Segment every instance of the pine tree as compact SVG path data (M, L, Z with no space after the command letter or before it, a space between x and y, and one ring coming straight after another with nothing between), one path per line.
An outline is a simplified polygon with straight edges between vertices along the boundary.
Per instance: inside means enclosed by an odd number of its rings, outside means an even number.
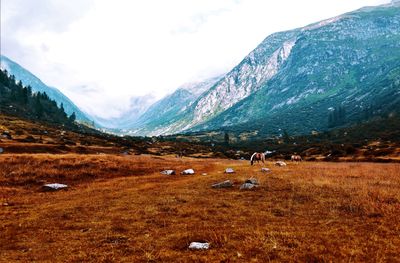
M283 139L285 143L289 143L290 141L290 137L285 129L283 132Z
M226 145L229 145L229 139L230 141L229 134L226 132L225 131L224 137L224 141Z
M76 119L76 115L74 111L69 117L69 121L72 123L74 123Z
M42 103L41 102L40 95L42 94L38 93L35 97L35 104L34 108L38 119L42 118L44 112Z

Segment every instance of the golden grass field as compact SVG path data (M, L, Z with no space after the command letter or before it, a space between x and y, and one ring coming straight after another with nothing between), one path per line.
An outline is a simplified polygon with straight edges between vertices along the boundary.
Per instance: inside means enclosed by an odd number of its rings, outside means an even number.
M0 262L270 262L400 262L400 164L346 163L305 162L297 164L292 162L286 167L275 167L270 161L267 165L273 172L267 174L260 172L261 165L250 166L248 162L218 159L200 159L127 155L94 155L2 154L0 158ZM70 187L67 191L41 192L41 185L54 182L67 183ZM239 185L252 176L260 180L260 187L253 191L239 191ZM210 249L205 251L190 251L187 246L193 241L210 241ZM234 180L235 186L230 189L212 189L211 184L228 179ZM183 177L179 172L187 168L193 168L197 174ZM162 169L174 169L179 173L171 176L159 174ZM228 175L223 173L226 167L233 167L237 173Z

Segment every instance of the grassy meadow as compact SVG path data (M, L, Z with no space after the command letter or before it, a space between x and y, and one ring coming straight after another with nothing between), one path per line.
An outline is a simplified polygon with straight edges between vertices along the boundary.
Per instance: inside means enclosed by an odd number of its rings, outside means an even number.
M76 154L1 154L0 159L0 262L267 262L271 261L332 262L400 262L399 250L400 241L400 164L302 162L289 164L285 167L277 167L270 161L264 166L271 169L272 173L261 173L261 165L250 166L248 162L223 159L211 159L177 158L170 156L103 154L82 155ZM54 182L63 183L70 185L68 190L53 192L42 192L41 185ZM259 179L260 185L256 190L242 191L238 188L247 178ZM210 242L210 249L205 251L192 251L187 248L192 241ZM229 189L212 189L211 184L230 179L234 182L234 187ZM186 168L194 168L196 175L184 176L178 173ZM163 169L174 169L178 174L169 176L160 174ZM223 173L226 167L233 167L237 173L227 174Z

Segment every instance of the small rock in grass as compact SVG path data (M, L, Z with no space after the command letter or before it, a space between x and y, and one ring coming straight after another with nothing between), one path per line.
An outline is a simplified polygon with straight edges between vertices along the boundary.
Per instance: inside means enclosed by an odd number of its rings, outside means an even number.
M161 174L168 175L175 175L176 174L174 170L165 170L161 172Z
M229 180L226 181L218 183L212 185L212 188L229 188L233 187L233 183Z
M249 190L257 187L257 185L250 183L245 183L241 185L240 190Z
M230 174L231 173L235 173L235 171L231 168L227 168L225 171L225 173Z
M189 249L196 250L205 250L209 249L209 243L195 242L191 242L189 246Z
M268 168L261 168L261 171L267 173L271 172L272 171Z
M287 165L285 162L281 161L278 161L274 164L277 166L282 166L280 167L284 166L288 166Z
M245 182L245 185L247 183L255 185L258 185L259 184L257 179L255 178L249 178L251 179L247 179Z
M42 186L42 190L47 191L54 191L66 189L68 188L68 185L58 183L55 183L51 184L46 184Z
M0 147L0 154L4 152L4 149Z
M205 173L202 173L203 176L207 176L209 174Z
M183 171L180 173L183 175L191 175L195 174L194 170L192 169L187 169Z

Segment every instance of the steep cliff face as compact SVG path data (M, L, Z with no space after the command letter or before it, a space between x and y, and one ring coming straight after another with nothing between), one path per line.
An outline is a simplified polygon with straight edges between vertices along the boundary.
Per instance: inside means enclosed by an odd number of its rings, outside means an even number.
M278 71L288 58L295 43L297 31L291 31L289 32L277 33L267 38L238 65L197 101L193 111L193 119L190 125L195 125L209 119L232 106L255 92L267 81L277 74Z

